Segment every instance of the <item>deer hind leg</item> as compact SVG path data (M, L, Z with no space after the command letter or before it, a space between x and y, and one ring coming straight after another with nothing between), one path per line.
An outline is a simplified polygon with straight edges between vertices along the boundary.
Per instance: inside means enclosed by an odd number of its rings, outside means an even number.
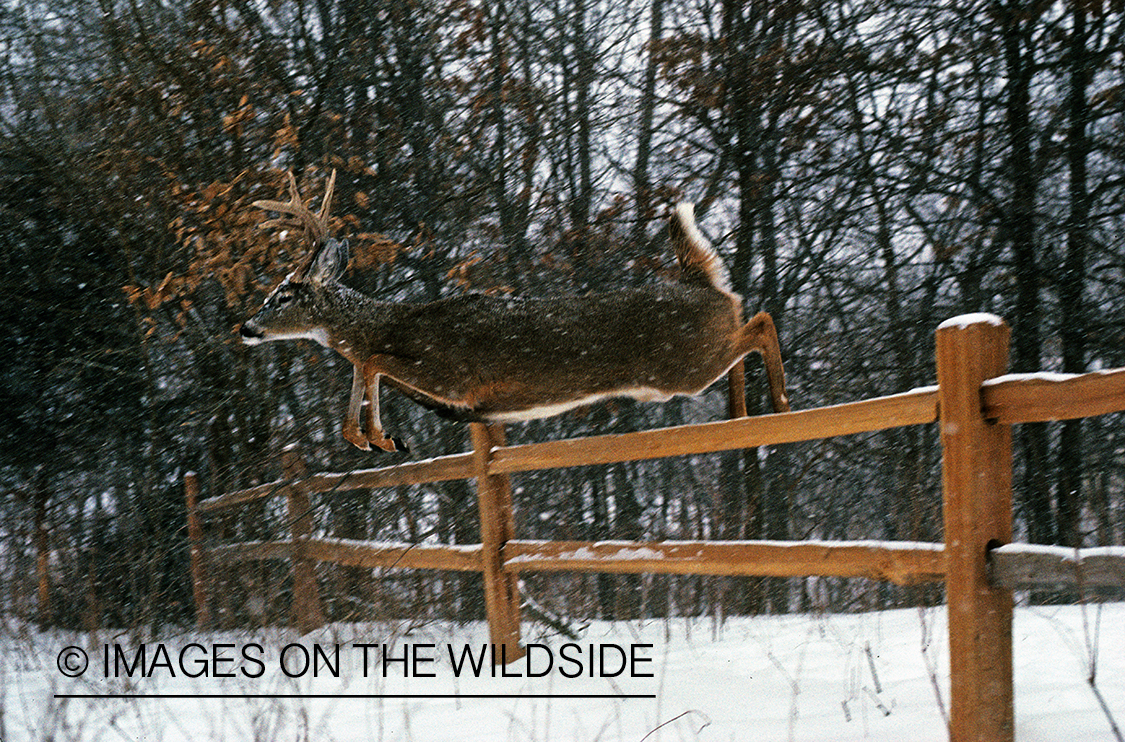
M368 364L363 370L360 382L363 388L362 395L362 402L366 402L364 426L366 433L365 443L372 444L382 450L390 452L409 450L400 438L388 436L383 430L380 417L379 404L379 379L380 375L374 365ZM355 380L353 376L353 391L352 404L355 405L356 393ZM369 450L370 446L360 446L365 450Z
M770 315L765 312L759 312L744 326L739 330L736 342L737 353L740 358L748 352L755 351L761 354L766 369L772 404L774 412L788 412L790 407L785 388L785 377L779 342L775 326Z

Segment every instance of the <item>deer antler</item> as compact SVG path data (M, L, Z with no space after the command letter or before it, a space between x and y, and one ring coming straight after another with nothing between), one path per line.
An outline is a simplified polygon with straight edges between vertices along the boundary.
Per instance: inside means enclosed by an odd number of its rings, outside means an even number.
M328 235L329 229L328 224L336 174L334 169L329 178L319 212L314 214L305 204L301 197L292 171L287 172L290 200L286 202L270 200L259 200L252 203L254 207L290 215L286 217L279 217L262 222L258 228L293 228L304 227L314 247L322 243Z

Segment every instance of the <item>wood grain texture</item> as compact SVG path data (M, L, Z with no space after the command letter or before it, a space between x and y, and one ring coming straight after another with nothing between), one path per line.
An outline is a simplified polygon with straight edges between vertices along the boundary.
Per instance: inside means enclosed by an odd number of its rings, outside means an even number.
M1009 335L1008 326L995 318L983 316L977 321L943 323L937 332L937 371L939 383L940 432L943 449L943 505L947 561L947 594L950 646L950 737L953 742L1003 742L1013 740L1012 597L1010 591L995 588L988 582L987 555L990 545L1008 543L1012 536L1011 478L1012 474L1011 426L988 422L982 414L981 382L1006 372Z
M293 601L292 608L293 622L302 635L322 627L327 621L320 599L314 565L304 553L304 545L312 532L313 522L311 504L302 481L306 466L294 447L284 451L283 465L287 478L295 483L287 489L287 519L289 523L291 555L290 567L292 576Z
M304 543L304 553L307 558L354 567L372 568L425 569L463 571L481 571L482 567L480 544L461 546L425 545L355 541L343 539L310 539Z
M473 474L471 453L459 453L425 460L351 472L314 474L305 478L302 483L307 493L320 493L336 490L344 491L354 489L375 488L426 483L471 478ZM201 501L198 506L201 512L218 510L286 493L292 483L287 479L282 479Z
M474 422L470 426L473 446L473 469L477 479L481 540L481 554L486 610L492 644L506 648L499 656L510 662L523 657L524 651L520 644L520 601L517 575L503 571L503 546L515 536L511 490L507 475L491 474L491 458L497 448L504 445L502 426Z
M721 451L817 439L933 422L937 420L937 387L926 387L905 393L821 408L621 434L553 441L500 448L493 452L491 472L505 473L583 465L601 464Z
M504 568L509 571L569 571L623 573L696 574L781 577L810 575L865 578L908 584L943 580L945 576L945 556L942 544L903 542L740 542L672 541L642 543L613 541L599 542L562 542L513 540L504 547Z
M987 380L982 386L982 398L986 417L1007 424L1073 419L1100 415L1125 410L1125 368L1076 375L1052 374L1011 374Z
M992 584L1010 590L1047 586L1069 585L1079 588L1090 587L1125 587L1125 546L1076 549L1067 547L1024 544L1007 544L989 552L989 576Z
M188 525L190 571L197 626L201 631L211 627L212 620L208 598L206 571L206 553L203 541L203 528L198 506L198 497L199 487L197 475L193 472L185 473L184 484Z

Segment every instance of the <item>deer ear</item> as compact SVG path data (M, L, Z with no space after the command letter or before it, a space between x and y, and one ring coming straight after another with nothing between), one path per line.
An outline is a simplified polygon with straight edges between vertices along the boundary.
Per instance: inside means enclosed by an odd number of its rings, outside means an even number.
M308 276L309 280L324 284L339 280L347 266L349 259L348 241L329 238L321 246L313 259Z

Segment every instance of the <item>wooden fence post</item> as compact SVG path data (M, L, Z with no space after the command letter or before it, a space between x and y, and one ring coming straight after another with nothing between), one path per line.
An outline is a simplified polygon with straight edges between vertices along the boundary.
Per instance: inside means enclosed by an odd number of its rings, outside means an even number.
M728 372L728 419L735 419L748 416L745 386L746 382L745 359L739 359Z
M483 575L486 610L490 633L490 640L494 647L497 664L514 661L523 656L524 651L520 644L520 599L517 574L503 570L502 551L505 543L515 537L511 487L508 475L488 474L492 447L504 445L503 426L472 422L470 426L472 440L474 469L478 485L478 499L482 549Z
M34 512L34 538L36 550L36 574L38 605L38 621L41 628L46 629L54 623L54 613L50 580L50 540L47 522L47 497L43 494L44 490L37 487L33 494Z
M1014 740L1012 656L1012 592L992 587L988 581L986 559L989 547L1010 542L1012 534L1012 461L1010 425L989 422L982 415L981 381L1007 372L1009 329L999 317L977 314L954 318L939 325L936 336L941 438L943 450L943 491L951 686L950 739L954 742L1001 742Z
M291 530L291 560L293 599L293 620L300 633L305 634L323 626L326 622L319 595L313 562L304 556L304 543L312 530L312 520L311 505L305 488L300 480L305 474L305 463L293 445L283 451L282 462L285 475L290 481L287 490L287 516Z
M199 487L197 473L187 472L184 478L184 487L187 506L188 530L191 578L197 625L200 630L207 630L211 625L211 616L206 587L205 560L202 525L198 507L198 499Z

